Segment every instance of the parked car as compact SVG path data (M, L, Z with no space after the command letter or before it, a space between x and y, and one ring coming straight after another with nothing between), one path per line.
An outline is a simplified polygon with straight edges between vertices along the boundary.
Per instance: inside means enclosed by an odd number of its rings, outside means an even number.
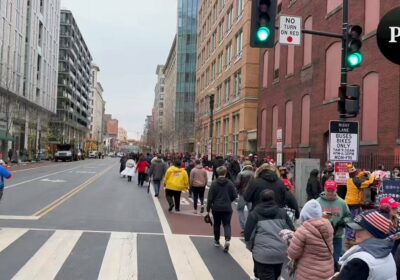
M71 145L67 144L62 144L64 145L57 145L57 152L56 152L54 157L56 162L59 160L66 161L68 161L67 160L72 162L74 158L74 157L73 153L71 149Z
M88 157L89 158L98 158L98 151L90 151Z

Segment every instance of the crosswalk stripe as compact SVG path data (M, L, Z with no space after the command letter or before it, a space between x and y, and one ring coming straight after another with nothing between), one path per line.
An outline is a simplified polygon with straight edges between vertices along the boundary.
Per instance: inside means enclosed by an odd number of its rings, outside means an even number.
M0 252L7 248L10 244L11 244L28 231L27 229L2 229L0 232Z
M213 279L213 278L208 269L190 238L189 236L180 236L166 235L165 238L170 255L178 280L197 279Z
M253 269L252 253L247 249L245 245L240 239L236 238L232 238L230 244L229 252L230 254L233 258L250 277L253 277L254 274Z
M101 268L99 275L98 280L110 280L114 279L123 280L134 280L138 279L137 254L137 233L120 233L116 232L111 234L109 242L106 250Z
M81 231L58 230L48 240L12 279L15 280L34 279L49 280L54 278L70 254L82 233Z

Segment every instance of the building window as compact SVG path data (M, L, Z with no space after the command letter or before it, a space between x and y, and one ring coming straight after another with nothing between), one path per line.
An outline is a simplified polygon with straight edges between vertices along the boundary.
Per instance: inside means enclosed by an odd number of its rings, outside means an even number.
M219 85L217 88L217 106L218 108L221 107L222 101L222 85Z
M227 79L225 82L225 103L228 103L229 102L230 94L230 79Z
M222 132L221 121L218 121L216 124L216 137L217 135L216 144L216 150L217 154L220 154L222 152L221 149L221 142Z
M277 138L278 120L278 107L279 106L275 105L272 110L273 114L272 117L272 128L271 135L272 143L272 147L276 147Z
M212 63L212 67L211 65L212 71L212 80L214 80L216 76L216 62L215 59Z
M291 146L292 142L292 130L293 112L293 103L292 101L288 101L286 104L285 113L285 145L287 146Z
M241 29L236 36L236 55L237 57L241 57L242 56L243 46L243 32Z
M327 0L327 13L329 13L335 9L342 4L342 0ZM374 1L376 0L371 0Z
M293 74L294 72L294 63L295 49L293 45L289 45L288 48L287 66L287 75Z
M229 125L229 118L226 118L224 121L224 128L225 132L224 137L224 155L228 154L229 148L229 130L230 132Z
M237 17L239 18L243 15L244 7L244 1L246 0L237 0Z
M266 88L267 88L268 80L268 68L269 64L268 63L269 55L269 51L267 51L264 53L263 70L263 87Z
M265 148L267 140L267 113L265 109L263 109L261 115L261 137L260 141L262 149L263 148Z
M241 70L240 70L235 73L235 97L239 97L240 96L241 86Z
M302 110L301 115L302 113L301 124L301 144L304 145L309 145L309 140L310 120L310 97L309 95L305 95L302 99Z
M222 41L224 37L224 21L222 20L219 24L219 42L223 42Z
M332 100L338 96L338 88L340 84L341 59L339 59L341 56L341 42L336 42L327 49L326 54L326 63L325 86L325 100Z
M279 74L280 58L280 45L281 44L277 43L275 45L274 51L275 50L274 67L274 80L278 78L279 78Z
M231 64L232 60L232 46L233 45L229 44L226 49L226 65L228 68Z
M361 140L367 142L378 142L378 110L379 104L378 100L379 84L379 74L374 72L368 74L363 80L362 108L362 135Z
M365 0L365 17L364 30L365 30L364 34L367 34L371 32L376 30L380 19L380 0Z
M307 65L312 63L312 35L310 34L304 34L304 38L303 59L303 65ZM304 27L307 30L312 30L312 18L311 16L307 18L305 22Z
M240 124L240 120L239 113L238 113L233 116L233 126L234 124L233 130L234 128L233 135L233 153L234 155L238 155L239 149L239 138Z
M222 72L223 66L223 53L221 52L218 56L218 74Z
M232 6L228 9L227 16L227 31L229 32L231 30L233 23L233 6Z
M215 32L212 34L212 51L214 51L216 47L217 33L217 31L213 31Z

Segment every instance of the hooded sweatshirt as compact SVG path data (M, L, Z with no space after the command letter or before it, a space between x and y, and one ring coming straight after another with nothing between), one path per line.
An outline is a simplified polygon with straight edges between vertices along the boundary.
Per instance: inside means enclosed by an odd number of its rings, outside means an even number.
M396 280L396 265L392 255L391 250L393 245L393 241L374 238L371 238L353 247L344 254L339 261L341 265L341 270L339 275L339 279L344 280Z
M228 179L224 177L219 177L212 182L210 189L208 193L207 204L207 213L212 209L213 211L228 212L232 212L232 208L231 204L237 198L237 193L233 183Z
M278 177L277 174L272 171L268 170L263 170L258 173L258 176L253 180L250 183L243 195L245 201L252 202L252 209L254 209L257 204L261 202L260 196L261 192L268 189L274 191L275 195L275 201L279 207L285 207L285 200L286 188L283 183Z
M153 177L153 180L156 181L161 181L164 176L167 169L166 164L159 158L157 158L153 160L149 171L149 177Z
M343 230L345 227L347 222L351 222L351 213L347 205L344 200L337 195L334 200L328 200L324 191L317 200L322 207L322 211L328 213L332 213L330 221L334 230L334 238L343 238Z
M208 181L207 171L204 169L202 165L198 165L190 171L190 183L191 187L204 187L207 185Z
M314 169L310 172L310 176L308 180L306 190L307 196L307 200L316 199L317 199L322 191L322 189L320 181L318 179L318 174L320 172L316 169Z

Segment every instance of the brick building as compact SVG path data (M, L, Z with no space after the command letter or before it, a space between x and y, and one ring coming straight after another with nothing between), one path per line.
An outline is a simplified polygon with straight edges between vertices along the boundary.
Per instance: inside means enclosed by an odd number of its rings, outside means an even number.
M301 46L281 46L277 42L275 48L262 50L260 69L261 82L260 89L260 99L258 115L258 150L262 153L274 154L276 149L276 129L283 128L284 161L296 155L316 157L326 161L329 142L329 120L338 120L337 103L340 78L341 39L304 35ZM376 41L376 31L380 18L400 3L397 0L362 0L358 1L350 1L349 14L349 23L363 26L363 42L362 51L364 58L362 66L348 74L348 83L361 85L360 114L356 119L360 124L360 152L359 165L372 168L382 162L389 166L394 165L394 157L399 158L400 150L399 124L400 120L400 94L400 67L386 60L379 50ZM330 32L341 33L342 15L342 0L305 1L281 0L278 5L278 14L302 16L304 28ZM274 41L278 41L278 32Z
M251 1L245 0L229 0L225 1L210 0L201 2L198 18L198 33L196 87L196 137L197 151L203 154L208 154L210 137L210 101L214 95L212 150L212 154L223 154L232 153L236 155L242 155L248 152L256 150L258 89L259 79L257 72L259 68L260 53L258 49L250 48L249 42L251 9Z

